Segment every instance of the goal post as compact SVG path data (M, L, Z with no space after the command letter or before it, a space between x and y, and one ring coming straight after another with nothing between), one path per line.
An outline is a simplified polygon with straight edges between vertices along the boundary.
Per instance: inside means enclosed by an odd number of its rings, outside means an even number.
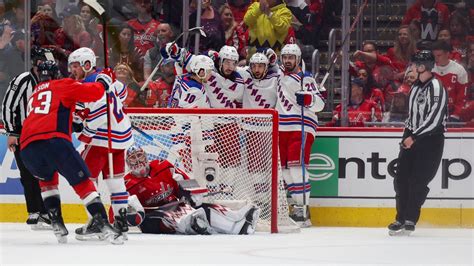
M164 108L127 108L126 111L131 120L135 145L142 147L147 153L150 160L159 159L165 159L169 161L192 178L196 179L201 186L206 186L211 193L205 200L211 203L218 203L232 207L230 203L243 202L250 202L258 206L261 210L260 218L257 227L257 231L268 231L274 233L299 231L299 227L288 217L288 205L279 163L278 142L278 112L271 109L186 109Z

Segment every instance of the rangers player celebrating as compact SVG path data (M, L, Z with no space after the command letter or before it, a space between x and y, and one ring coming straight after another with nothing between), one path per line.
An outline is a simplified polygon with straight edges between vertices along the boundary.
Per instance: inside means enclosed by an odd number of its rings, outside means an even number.
M131 194L129 204L127 219L131 226L138 226L143 233L168 234L213 234L217 233L230 234L250 234L254 233L260 210L252 204L248 204L237 210L232 210L222 205L202 203L203 194L207 193L207 189L198 187L196 180L189 180L186 174L175 168L167 161L160 161L156 160L149 162L143 149L132 147L127 152L126 162L131 172L125 176L127 191ZM180 200L183 196L186 200Z
M281 77L278 88L278 100L276 104L276 108L279 113L279 147L281 163L283 170L283 176L288 188L288 192L296 203L293 207L290 216L296 222L305 227L311 225L309 218L304 217L303 202L309 201L310 187L309 179L303 184L301 155L302 149L302 133L301 129L302 115L301 105L304 107L304 135L305 144L304 165L308 165L310 152L314 139L318 122L316 112L320 112L324 107L324 101L318 89L315 81L310 75L303 73L299 65L301 62L301 49L295 44L286 44L281 51L281 59L283 71L280 71ZM303 201L303 196L307 198Z
M111 86L109 94L111 106L110 124L112 131L111 139L112 143L113 167L114 176L110 177L108 169L108 156L106 102L105 93L99 101L84 104L83 110L79 112L81 118L85 121L83 129L78 139L86 144L82 154L83 158L91 172L91 178L96 180L101 172L111 196L112 207L117 215L122 215L116 218L115 227L125 233L128 229L125 220L125 214L119 211L125 212L127 205L128 194L124 185L125 163L125 150L133 144L131 125L127 115L124 113L122 102L127 96L126 86L119 81L115 81ZM89 81L97 76L96 68L96 58L94 52L88 48L79 48L69 55L68 63L73 77L77 80ZM90 225L90 223L85 226L76 230L76 238L80 240L85 240L97 234ZM76 116L76 121L81 119Z

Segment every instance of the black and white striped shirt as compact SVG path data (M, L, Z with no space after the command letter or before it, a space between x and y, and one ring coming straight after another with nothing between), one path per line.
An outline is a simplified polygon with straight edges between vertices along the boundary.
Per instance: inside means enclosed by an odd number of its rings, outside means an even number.
M35 87L38 83L38 79L33 72L24 72L13 79L10 83L2 103L2 118L6 132L10 135L19 136L21 132L24 119L25 121L29 96L31 96Z
M419 138L424 136L436 134L442 134L445 130L447 115L447 105L448 99L447 92L443 87L440 81L434 77L424 83L418 81L414 83L411 89L409 99L409 115L406 124L406 128L411 131L411 135L415 138Z

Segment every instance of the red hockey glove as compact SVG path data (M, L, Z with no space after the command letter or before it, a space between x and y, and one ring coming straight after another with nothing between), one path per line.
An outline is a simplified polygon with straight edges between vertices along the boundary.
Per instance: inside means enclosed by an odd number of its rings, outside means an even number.
M314 98L313 99L313 95L311 92L299 91L295 93L297 104L301 106L308 107L312 106Z
M83 134L80 134L78 138L78 140L86 144L88 144L92 141L92 137L87 136Z

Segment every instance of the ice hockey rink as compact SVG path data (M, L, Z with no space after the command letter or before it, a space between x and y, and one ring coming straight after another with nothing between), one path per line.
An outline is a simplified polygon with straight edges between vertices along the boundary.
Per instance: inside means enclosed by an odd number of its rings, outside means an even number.
M1 223L0 228L1 240L0 265L22 264L35 265L39 264L82 265L105 264L124 264L128 265L147 264L163 265L176 264L277 264L284 265L307 264L327 264L336 265L345 264L382 265L386 264L399 265L413 264L418 265L474 265L474 229L446 229L418 228L411 237L389 237L385 228L361 228L317 227L303 229L301 233L281 234L258 233L254 235L246 236L215 235L205 236L130 234L129 239L124 245L117 246L104 242L82 242L75 240L73 231L79 224L67 224L70 234L67 244L59 245L51 231L31 231L27 225L22 223Z

